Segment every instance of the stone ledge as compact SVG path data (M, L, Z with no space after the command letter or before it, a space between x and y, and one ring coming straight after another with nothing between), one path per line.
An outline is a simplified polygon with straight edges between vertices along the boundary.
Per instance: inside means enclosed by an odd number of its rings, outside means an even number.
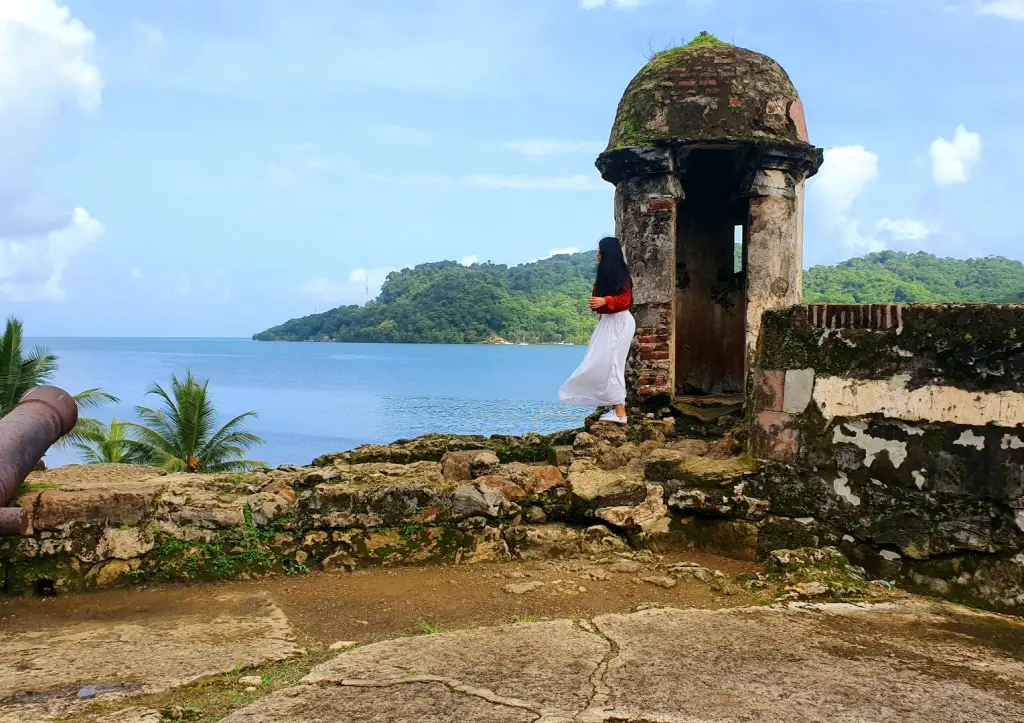
M546 449L533 448L538 436L508 443L508 449L529 449L544 460L557 445L562 466L502 460L502 453L480 452L479 439L432 436L395 445L396 456L427 449L439 459L405 462L362 461L368 449L336 456L316 467L291 467L234 475L165 474L157 470L114 466L74 467L33 474L17 502L32 511L32 533L0 540L0 568L7 594L68 592L147 582L181 582L421 564L455 564L603 554L633 548L661 551L701 549L746 560L762 560L778 549L835 545L869 569L921 590L1014 612L1024 611L1024 579L1020 575L1021 535L1014 523L1016 508L966 497L964 490L930 488L939 481L883 476L864 485L849 471L845 483L775 463L758 469L749 458L731 455L733 440L645 439L653 425L669 425L670 418L633 423L628 430L590 423L588 431L548 436ZM446 478L442 458L470 461ZM854 470L856 459L839 453L835 462ZM470 439L472 449L451 451L454 441ZM917 508L893 502L918 500ZM370 456L388 456L379 447Z

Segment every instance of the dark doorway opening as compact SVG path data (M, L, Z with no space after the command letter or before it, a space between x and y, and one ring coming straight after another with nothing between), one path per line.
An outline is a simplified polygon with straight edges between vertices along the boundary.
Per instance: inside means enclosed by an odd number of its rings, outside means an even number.
M748 205L745 189L750 158L747 150L737 148L718 147L689 150L681 166L685 169L683 179L685 197L678 206L676 248L676 333L675 366L676 393L680 395L735 395L743 392L745 367L745 269ZM740 242L739 254L736 247L738 235Z

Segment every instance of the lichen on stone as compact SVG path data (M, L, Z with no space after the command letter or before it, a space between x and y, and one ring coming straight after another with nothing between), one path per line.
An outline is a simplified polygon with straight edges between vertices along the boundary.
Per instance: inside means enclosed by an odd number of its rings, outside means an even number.
M803 548L791 550L776 550L770 553L765 569L768 580L779 585L788 593L799 598L857 598L865 595L869 584L864 570L851 564L843 554L833 547L818 548Z

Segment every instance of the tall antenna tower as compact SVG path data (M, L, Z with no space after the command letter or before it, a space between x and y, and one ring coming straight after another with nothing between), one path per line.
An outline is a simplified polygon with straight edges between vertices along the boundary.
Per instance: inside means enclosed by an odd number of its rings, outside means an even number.
M369 303L369 296L368 273L364 278L364 306Z

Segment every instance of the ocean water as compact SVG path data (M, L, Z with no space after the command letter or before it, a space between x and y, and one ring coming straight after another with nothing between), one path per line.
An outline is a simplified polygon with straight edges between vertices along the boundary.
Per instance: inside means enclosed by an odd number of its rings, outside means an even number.
M172 373L181 376L190 368L196 377L210 379L210 391L222 421L252 409L260 414L248 427L267 441L249 456L272 465L307 464L319 454L350 449L363 443L382 443L432 432L491 435L554 431L580 425L588 410L564 406L556 400L559 386L582 360L586 347L555 346L411 345L255 342L250 340L50 338L26 340L29 345L43 345L60 359L55 384L73 393L97 386L120 398L122 403L84 412L98 419L134 420L136 405L157 407L160 399L147 393L155 381L168 389ZM74 451L52 450L45 459L49 466L78 462Z

